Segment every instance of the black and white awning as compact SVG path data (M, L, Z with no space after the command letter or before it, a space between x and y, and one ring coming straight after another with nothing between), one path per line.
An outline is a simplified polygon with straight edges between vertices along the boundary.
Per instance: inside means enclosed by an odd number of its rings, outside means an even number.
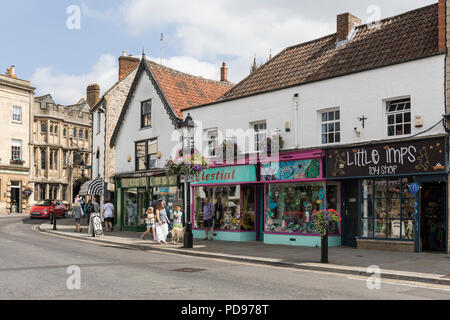
M92 180L90 184L89 185L87 193L88 195L97 196L101 196L99 195L103 194L104 182L102 178L97 178L99 179Z

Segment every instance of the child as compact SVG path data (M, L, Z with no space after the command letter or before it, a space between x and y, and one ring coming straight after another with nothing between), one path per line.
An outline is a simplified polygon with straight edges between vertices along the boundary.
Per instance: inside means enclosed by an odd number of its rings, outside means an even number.
M151 205L146 212L146 217L145 222L147 226L147 230L142 234L141 238L144 240L145 240L145 235L149 233L151 228L152 231L153 239L155 239L155 218L154 209Z
M181 207L180 205L176 205L176 212L174 213L174 217L173 228L176 229L183 229L182 218L183 214L181 211Z

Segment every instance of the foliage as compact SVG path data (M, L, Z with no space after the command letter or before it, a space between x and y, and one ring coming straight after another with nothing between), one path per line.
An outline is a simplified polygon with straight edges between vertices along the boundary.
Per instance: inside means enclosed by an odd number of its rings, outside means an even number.
M339 215L335 210L331 209L327 209L329 210L314 211L312 217L311 216L313 228L323 237L323 236L327 235L329 228L329 226L331 222L338 223L342 220L339 217Z
M169 176L190 175L200 171L208 168L208 163L205 157L202 156L198 151L199 150L194 150L194 154L183 155L183 151L179 150L175 159L171 159L166 162L167 174Z
M28 187L24 187L23 192L24 195L28 197L29 196L32 194L33 190L32 188L27 186Z
M266 151L269 156L274 150L274 152L282 150L284 146L284 141L282 137L279 133L277 133L271 136L273 137L267 137L267 144L266 142L267 149ZM275 140L276 142L277 138L279 142L278 145L278 150L275 150L275 145L273 149L272 145L272 141ZM265 144L263 139L261 143Z

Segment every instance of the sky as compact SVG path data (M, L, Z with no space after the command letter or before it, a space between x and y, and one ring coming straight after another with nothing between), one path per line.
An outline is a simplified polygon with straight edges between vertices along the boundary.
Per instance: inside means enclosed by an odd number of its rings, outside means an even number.
M0 0L0 11L3 15L0 19L0 72L4 73L7 67L14 65L19 78L31 81L31 85L36 88L36 96L50 93L58 104L70 105L85 97L86 85L98 82L102 93L109 89L118 79L118 57L124 52L140 57L144 49L147 57L159 63L161 58L161 33L164 33L162 45L163 64L184 72L216 80L220 80L220 67L223 61L227 63L230 82L237 83L247 76L254 58L260 63L266 62L270 54L275 55L286 47L318 38L336 32L336 16L341 13L349 12L359 17L365 23L395 15L437 2L433 0L275 0L126 0L18 0L12 1Z

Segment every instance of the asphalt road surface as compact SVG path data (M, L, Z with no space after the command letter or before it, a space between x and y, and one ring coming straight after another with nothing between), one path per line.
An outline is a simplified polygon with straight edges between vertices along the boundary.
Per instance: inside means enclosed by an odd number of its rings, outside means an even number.
M209 299L253 300L352 299L450 299L450 287L389 280L381 281L381 289L368 290L366 278L352 276L257 265L220 260L206 259L149 251L142 251L57 237L32 230L33 224L48 223L48 221L31 220L21 217L0 217L0 299L36 299L41 300L72 299L144 299L148 300L161 299ZM78 266L80 273L79 282L74 278L78 273L67 274L69 266ZM201 270L186 270L195 272L186 272L174 271L184 268ZM80 283L80 290L75 288Z

